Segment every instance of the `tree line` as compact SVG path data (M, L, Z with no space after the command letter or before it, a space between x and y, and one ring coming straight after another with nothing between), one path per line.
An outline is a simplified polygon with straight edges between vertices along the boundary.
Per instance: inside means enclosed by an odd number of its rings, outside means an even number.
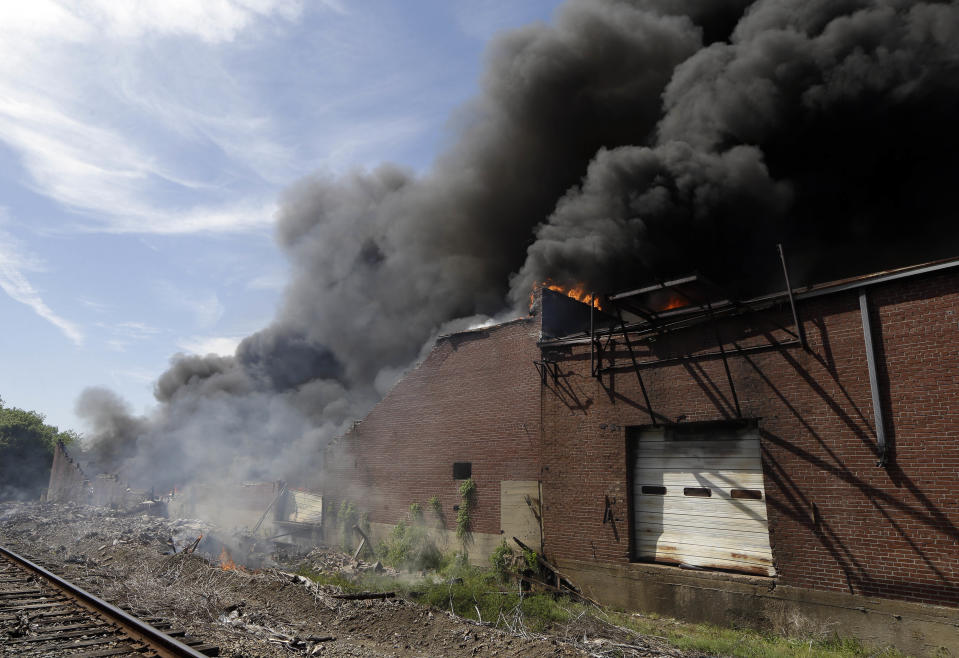
M6 406L0 397L0 501L15 500L37 500L48 485L53 455L57 442L66 444L79 443L80 435L72 430L61 431L55 426L47 424L42 413Z

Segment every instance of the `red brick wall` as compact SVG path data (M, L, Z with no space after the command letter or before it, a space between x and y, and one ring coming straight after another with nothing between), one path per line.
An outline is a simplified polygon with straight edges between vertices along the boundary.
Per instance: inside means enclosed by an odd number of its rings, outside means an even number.
M406 518L411 502L420 502L426 511L428 499L436 495L442 503L448 529L454 529L456 513L451 508L461 502L457 481L452 478L452 462L472 462L472 477L477 487L472 527L475 532L498 533L500 529L500 480L537 480L539 471L539 430L540 379L533 362L539 358L538 339L539 323L532 319L523 319L478 331L463 333L440 339L427 359L401 380L358 426L327 450L325 473L320 485L332 514L344 498L368 513L372 522L393 523Z
M772 550L780 584L959 606L959 277L953 270L868 287L887 435L893 446L889 468L877 468L876 436L857 291L849 291L799 302L810 350L791 347L731 357L729 363L743 417L759 419ZM561 558L622 562L629 561L630 523L627 499L625 426L650 423L634 372L618 372L600 382L590 376L589 347L579 346L559 361L559 376L542 390L544 531L547 554ZM642 370L652 408L662 423L735 418L735 407L721 359L699 359ZM719 323L724 342L744 346L791 338L774 324L792 325L787 307ZM717 349L713 332L707 327L689 330L679 338L635 346L640 362ZM614 352L616 365L625 365L629 358L621 339ZM607 496L611 501L615 523L603 522Z

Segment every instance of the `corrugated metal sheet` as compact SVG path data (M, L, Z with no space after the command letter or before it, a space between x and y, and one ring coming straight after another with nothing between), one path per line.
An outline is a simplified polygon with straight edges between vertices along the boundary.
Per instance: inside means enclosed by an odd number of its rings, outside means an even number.
M322 496L305 491L289 489L285 509L287 518L284 520L299 523L322 524L323 514L323 501Z
M768 531L758 432L753 428L724 428L714 426L706 430L654 429L637 432L633 468L633 535L636 558L711 568L730 569L765 575L774 575Z

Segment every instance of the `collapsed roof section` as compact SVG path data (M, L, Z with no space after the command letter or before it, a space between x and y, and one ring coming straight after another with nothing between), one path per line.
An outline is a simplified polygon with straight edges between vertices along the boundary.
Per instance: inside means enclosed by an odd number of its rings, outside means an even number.
M867 287L894 280L959 267L959 257L795 288L787 285L785 290L748 299L737 299L703 276L695 274L601 297L600 308L592 311L589 305L551 290L543 290L542 347L584 343L628 330L634 340L694 326L725 315L761 310L775 305L797 301ZM802 340L799 330L786 328L796 340ZM798 317L794 314L794 322L798 325Z

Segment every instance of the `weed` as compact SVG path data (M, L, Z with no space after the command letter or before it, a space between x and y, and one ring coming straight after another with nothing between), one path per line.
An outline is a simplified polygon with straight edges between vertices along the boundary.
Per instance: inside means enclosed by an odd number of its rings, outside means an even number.
M415 523L421 523L423 520L423 515L422 506L417 502L413 502L410 506L409 515L411 520Z
M449 561L434 544L424 523L421 505L415 502L410 505L409 520L397 523L387 538L380 544L379 553L385 563L398 568L422 570L442 568Z
M337 524L341 534L341 539L342 547L345 552L352 552L353 546L352 538L353 534L352 526L357 524L359 516L357 511L351 502L344 500L341 504L337 513Z
M340 574L320 573L302 569L296 572L322 584L335 585L347 592L364 591L396 591L421 602L464 617L490 623L513 632L562 630L579 620L586 619L593 630L597 625L663 639L671 646L682 650L743 658L902 658L903 654L893 649L871 649L854 639L836 636L820 637L779 635L769 632L687 623L651 614L632 614L604 609L551 594L525 592L517 585L505 585L497 571L468 566L459 554L447 557L437 580L424 579L414 582L367 574L352 580ZM494 553L501 564L515 555L504 542ZM528 562L527 555L519 563Z

